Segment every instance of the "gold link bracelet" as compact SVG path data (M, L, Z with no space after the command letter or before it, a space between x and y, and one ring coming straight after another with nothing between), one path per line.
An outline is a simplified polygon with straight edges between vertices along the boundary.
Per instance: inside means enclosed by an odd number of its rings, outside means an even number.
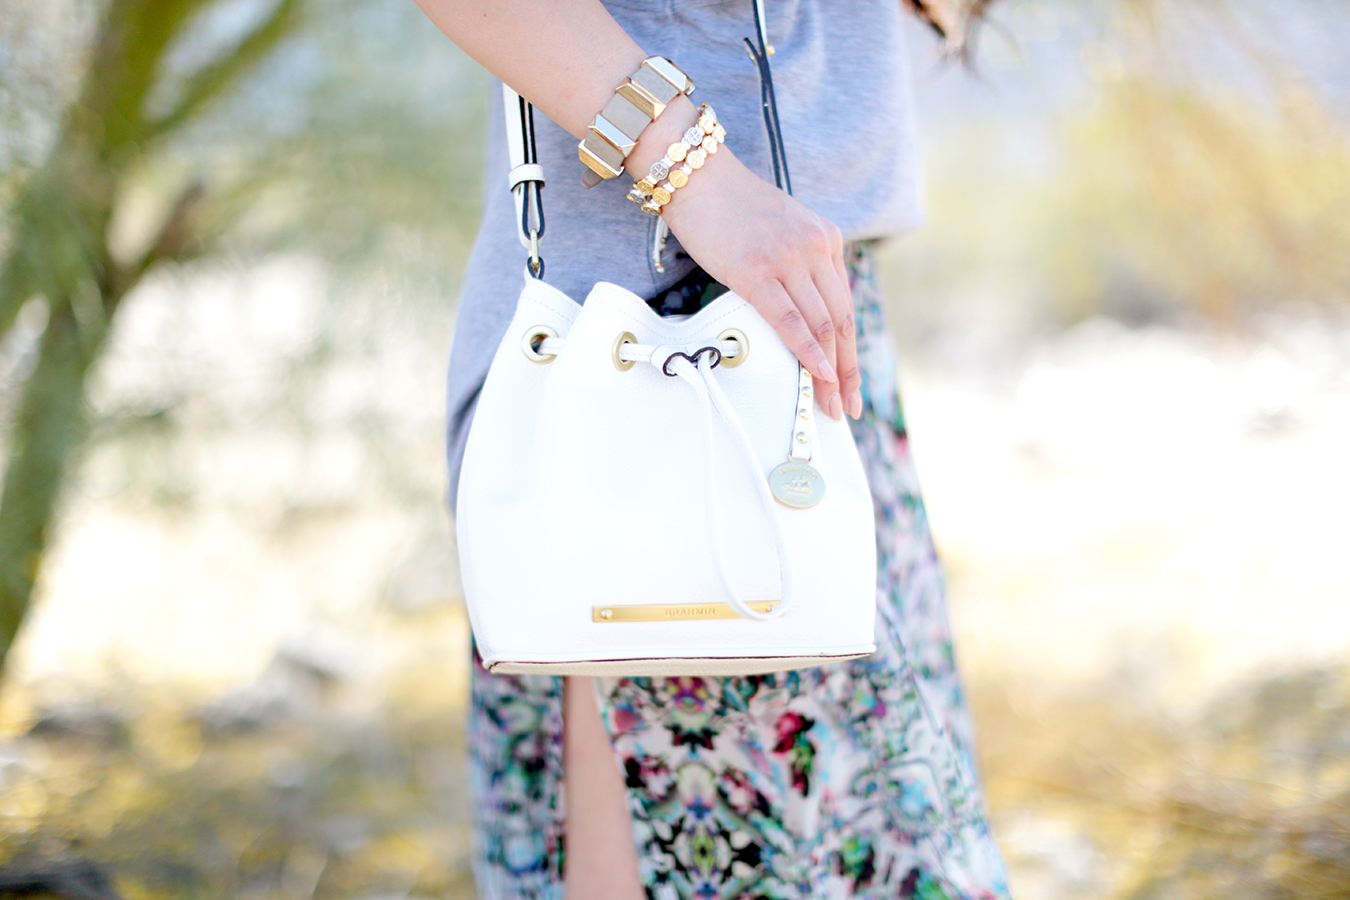
M587 167L581 182L587 189L604 180L618 176L623 170L625 161L644 129L662 113L670 102L681 94L689 95L694 89L694 84L683 71L664 57L651 57L643 61L639 69L615 90L615 95L592 121L578 148L579 158Z

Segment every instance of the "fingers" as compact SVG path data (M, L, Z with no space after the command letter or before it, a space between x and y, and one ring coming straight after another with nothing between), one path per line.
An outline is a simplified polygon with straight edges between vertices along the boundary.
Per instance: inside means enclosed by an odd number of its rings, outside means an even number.
M823 274L815 278L804 272L796 272L785 281L774 281L767 284L756 305L794 353L812 375L817 399L822 409L837 421L847 412L856 418L861 413L860 374L858 365L851 300L846 282L840 281L833 265L826 265Z
M844 411L840 390L838 371L839 329L830 308L815 280L808 271L796 271L786 280L785 288L801 314L818 350L808 350L806 356L798 352L798 357L812 374L815 396L821 408L833 418L840 419ZM824 360L813 364L812 358Z
M852 300L843 254L842 234L831 222L821 219L815 264L811 269L813 296L820 296L829 320L816 326L818 333L828 331L830 337L829 346L833 354L836 378L833 384L816 385L823 406L833 418L840 419L846 411L856 419L861 415L861 375L858 367Z
M829 384L831 393L837 393L837 379L831 353L823 346L822 337L831 352L834 348L833 327L829 320L827 307L809 278L797 276L790 287L775 278L761 283L755 296L747 297L779 335L787 346L816 379L818 399L827 397L820 385ZM825 329L821 323L827 323L831 326ZM823 401L822 406L829 412L829 408Z
M845 261L841 234L833 258L835 273L844 292L844 314L841 320L840 334L846 344L851 363L840 366L844 374L841 378L841 392L847 412L856 420L861 418L863 407L861 390L862 378L857 356L855 310L852 296L850 276Z
M799 277L786 284L789 293L797 304L818 344L832 365L832 378L816 377L814 385L821 407L837 420L847 413L857 419L862 413L861 376L858 360L852 300L843 253L843 241L836 227L825 221L824 232L828 240L828 256L818 255L814 271L806 278ZM807 369L818 374L807 362Z
M815 284L827 307L834 325L835 370L838 377L837 394L841 401L841 410L856 419L860 417L862 409L861 374L858 362L853 304L841 253L833 259L835 264L815 279Z
M857 419L862 412L861 375L858 363L852 300L843 255L843 243L837 228L823 220L818 220L818 231L807 240L786 269L779 269L771 263L759 267L753 294L746 295L812 375L815 395L822 409L838 421L846 412Z

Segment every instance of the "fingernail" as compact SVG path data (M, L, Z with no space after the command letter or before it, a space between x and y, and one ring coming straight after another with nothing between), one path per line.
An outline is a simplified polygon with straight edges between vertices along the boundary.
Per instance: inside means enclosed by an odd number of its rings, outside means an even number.
M831 365L823 358L816 363L814 370L816 377L828 382L837 382L837 376Z
M863 410L863 403L860 390L855 390L850 396L848 404L850 415L856 420L860 418Z
M831 396L829 403L829 413L832 418L836 420L842 419L843 413L843 405L838 393Z

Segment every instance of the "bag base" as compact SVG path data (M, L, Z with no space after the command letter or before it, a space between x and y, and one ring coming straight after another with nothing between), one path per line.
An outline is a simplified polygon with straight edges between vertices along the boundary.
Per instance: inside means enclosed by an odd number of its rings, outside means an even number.
M643 677L698 676L716 677L757 675L832 664L863 657L875 652L875 644L840 653L771 657L722 657L590 660L535 662L501 660L485 664L488 671L498 674Z

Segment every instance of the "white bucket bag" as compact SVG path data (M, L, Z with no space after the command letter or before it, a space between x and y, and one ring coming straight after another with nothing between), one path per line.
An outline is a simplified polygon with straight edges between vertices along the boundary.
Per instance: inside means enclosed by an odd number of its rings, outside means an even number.
M457 534L465 595L480 659L493 672L583 675L735 675L764 673L840 661L873 653L876 576L875 528L870 490L848 425L825 416L813 399L811 378L776 333L746 301L728 292L692 316L662 318L630 290L599 282L582 305L538 278L538 232L526 228L528 205L538 201L529 107L508 91L508 138L518 156L512 178L532 263L513 320L493 359L468 436L457 502Z

